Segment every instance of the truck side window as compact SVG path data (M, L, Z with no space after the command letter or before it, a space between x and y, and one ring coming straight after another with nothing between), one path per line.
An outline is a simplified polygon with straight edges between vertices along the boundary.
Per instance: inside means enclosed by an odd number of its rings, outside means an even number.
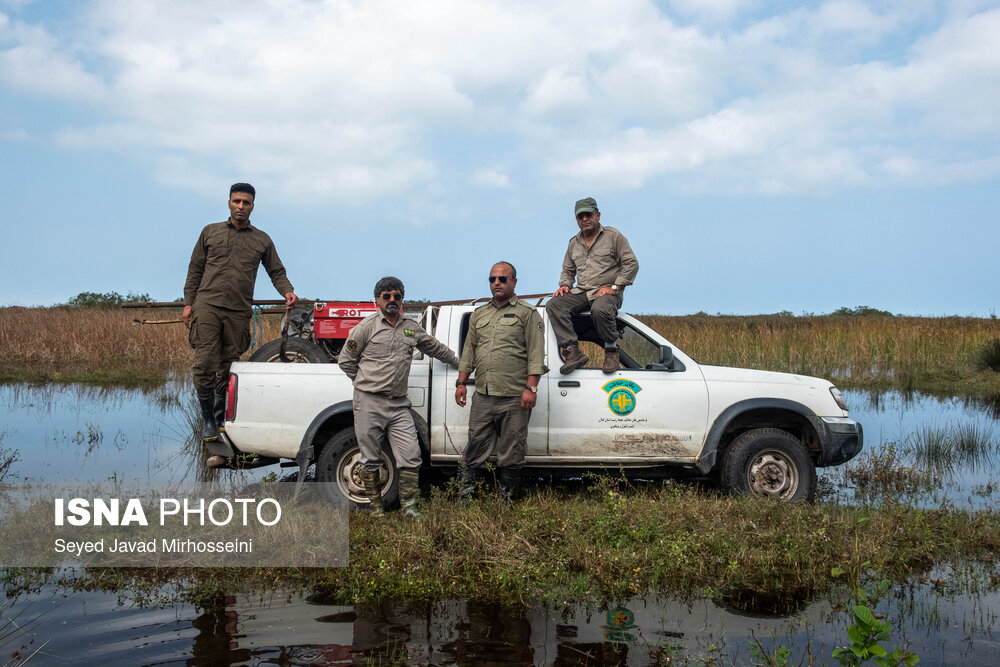
M464 347L469 327L469 324L471 313L466 313L462 315L459 336L459 346L457 352L458 356L461 357Z

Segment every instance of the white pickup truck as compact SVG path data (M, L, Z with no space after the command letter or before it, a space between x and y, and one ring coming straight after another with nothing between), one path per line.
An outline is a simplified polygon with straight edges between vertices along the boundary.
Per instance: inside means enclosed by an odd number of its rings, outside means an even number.
M558 349L543 306L538 308L546 324L546 364L553 370L541 377L536 406L530 416L526 466L542 474L579 475L586 470L604 470L641 478L682 475L711 476L731 491L792 501L813 499L816 486L816 467L839 465L858 455L863 443L862 426L850 418L841 393L827 380L806 376L699 364L634 317L620 313L618 320L622 368L609 376L597 368L584 368L560 376ZM295 459L303 480L307 466L316 462L315 477L359 505L367 503L360 482L360 456L353 429L352 383L335 364L238 362L232 365L226 431L235 451L256 453L261 464ZM456 467L467 440L469 408L458 407L454 399L457 370L419 353L413 359L408 392L426 467ZM430 333L459 353L464 342L473 305L428 306L421 322ZM390 451L383 451L386 503L396 500L398 476ZM581 341L597 341L588 313L573 320Z

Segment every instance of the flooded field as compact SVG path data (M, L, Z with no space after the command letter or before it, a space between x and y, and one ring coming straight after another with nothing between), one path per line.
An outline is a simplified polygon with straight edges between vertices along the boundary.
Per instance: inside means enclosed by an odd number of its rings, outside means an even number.
M0 623L0 658L18 652L38 664L483 664L765 664L787 646L791 664L833 664L832 649L847 644L847 589L794 604L769 601L764 590L755 600L682 599L650 594L594 606L537 604L525 599L526 606L498 607L465 600L337 606L321 598L269 593L262 599L231 595L203 608L180 604L137 606L114 595L44 586L7 600ZM101 481L111 479L157 482L202 480L200 444L192 438L193 403L183 381L146 391L70 386L0 386L0 447L20 454L10 471L20 480ZM853 504L907 503L917 507L994 508L1000 481L997 405L961 399L845 392L852 416L865 426L866 450L847 466L821 471L820 503ZM989 573L935 568L908 582L887 587L872 604L892 623L891 647L908 646L926 664L993 665L1000 645L999 600ZM276 468L253 471L258 476Z

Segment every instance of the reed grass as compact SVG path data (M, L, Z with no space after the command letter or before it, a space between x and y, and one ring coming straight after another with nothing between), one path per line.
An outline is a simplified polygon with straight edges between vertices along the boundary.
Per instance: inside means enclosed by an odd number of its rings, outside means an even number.
M123 383L128 384L161 382L169 371L185 370L193 364L193 353L188 342L188 329L181 323L135 325L134 320L180 320L180 309L137 310L9 307L0 309L0 381L79 381L95 383ZM270 340L279 336L279 316L264 316L264 339Z
M1000 320L991 318L927 317L759 316L697 315L676 317L650 315L639 318L702 363L796 373L828 378L840 385L850 387L890 387L906 390L956 389L956 393L996 393L1000 386L1000 375L981 369L983 350L1000 336Z
M845 387L893 388L980 395L1000 394L1000 374L984 365L984 358L1000 338L1000 320L983 318L854 317L846 316L735 316L698 314L686 316L645 315L639 318L701 363L788 372L826 377ZM133 325L135 319L161 320L180 319L180 309L137 310L0 307L0 380L49 380L101 382L126 382L131 378L158 381L168 371L184 371L194 360L187 339L187 329L181 324ZM279 315L264 316L264 342L280 336ZM595 364L603 358L595 351Z

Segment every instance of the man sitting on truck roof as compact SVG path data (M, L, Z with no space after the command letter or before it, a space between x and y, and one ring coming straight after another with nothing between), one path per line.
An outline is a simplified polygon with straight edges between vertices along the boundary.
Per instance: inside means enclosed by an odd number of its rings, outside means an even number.
M571 238L564 258L558 287L547 305L547 312L564 360L560 373L567 374L587 364L589 360L579 349L577 336L572 325L572 315L588 309L605 350L605 358L602 367L603 373L612 373L619 368L620 360L617 344L618 333L616 325L617 314L622 304L624 288L633 283L639 268L638 262L626 238L617 229L600 225L601 214L594 199L590 197L576 201L575 214L580 232Z
M388 440L399 472L399 494L401 510L409 517L418 517L420 448L407 394L413 351L417 349L456 368L459 360L454 352L430 335L416 322L402 315L402 303L405 292L403 284L397 277L380 278L373 291L380 311L366 317L351 331L338 359L338 365L354 383L353 406L355 431L362 458L362 480L372 513L384 514L380 457L383 442Z

